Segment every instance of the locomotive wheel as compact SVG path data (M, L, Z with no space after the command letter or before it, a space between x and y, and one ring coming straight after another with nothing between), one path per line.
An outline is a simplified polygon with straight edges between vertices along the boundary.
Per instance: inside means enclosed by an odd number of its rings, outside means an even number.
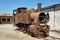
M21 32L25 33L27 32L23 30Z
M31 35L31 33L28 29L28 33L27 31L28 35Z
M31 36L34 37L35 37L34 33L31 33Z
M31 33L31 36L34 37L38 37L38 35L34 33Z

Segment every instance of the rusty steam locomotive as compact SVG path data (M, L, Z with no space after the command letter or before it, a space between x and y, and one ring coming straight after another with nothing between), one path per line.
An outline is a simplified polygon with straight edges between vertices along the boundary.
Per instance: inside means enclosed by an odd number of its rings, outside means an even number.
M14 23L19 29L21 31L30 35L34 37L45 37L49 35L49 25L47 25L47 23L49 20L49 14L48 13L46 14L42 12L38 11L40 12L33 10L35 9L30 9L28 10L27 8L23 7L21 8L19 8L13 11L14 17Z

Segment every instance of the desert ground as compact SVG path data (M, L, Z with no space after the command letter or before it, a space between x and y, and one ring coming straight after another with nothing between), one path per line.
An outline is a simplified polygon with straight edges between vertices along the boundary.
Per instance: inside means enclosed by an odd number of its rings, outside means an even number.
M0 40L60 40L60 33L59 32L51 31L49 33L50 36L46 37L48 38L39 38L31 37L30 35L24 34L24 33L19 31L15 31L16 27L14 26L12 25L14 24L0 24ZM50 37L51 36L53 37Z

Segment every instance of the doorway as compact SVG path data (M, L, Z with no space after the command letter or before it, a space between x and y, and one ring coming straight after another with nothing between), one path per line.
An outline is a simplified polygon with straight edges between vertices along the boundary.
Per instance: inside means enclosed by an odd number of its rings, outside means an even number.
M0 25L1 23L1 17L0 19Z

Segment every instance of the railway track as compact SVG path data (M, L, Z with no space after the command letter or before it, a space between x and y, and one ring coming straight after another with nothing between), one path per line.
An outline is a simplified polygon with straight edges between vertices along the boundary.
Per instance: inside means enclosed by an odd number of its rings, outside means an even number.
M54 40L60 40L60 38L55 37L51 36L48 37L50 37Z
M49 37L43 38L40 37L39 39L42 40L60 40L60 38L55 37L51 36L47 36Z

